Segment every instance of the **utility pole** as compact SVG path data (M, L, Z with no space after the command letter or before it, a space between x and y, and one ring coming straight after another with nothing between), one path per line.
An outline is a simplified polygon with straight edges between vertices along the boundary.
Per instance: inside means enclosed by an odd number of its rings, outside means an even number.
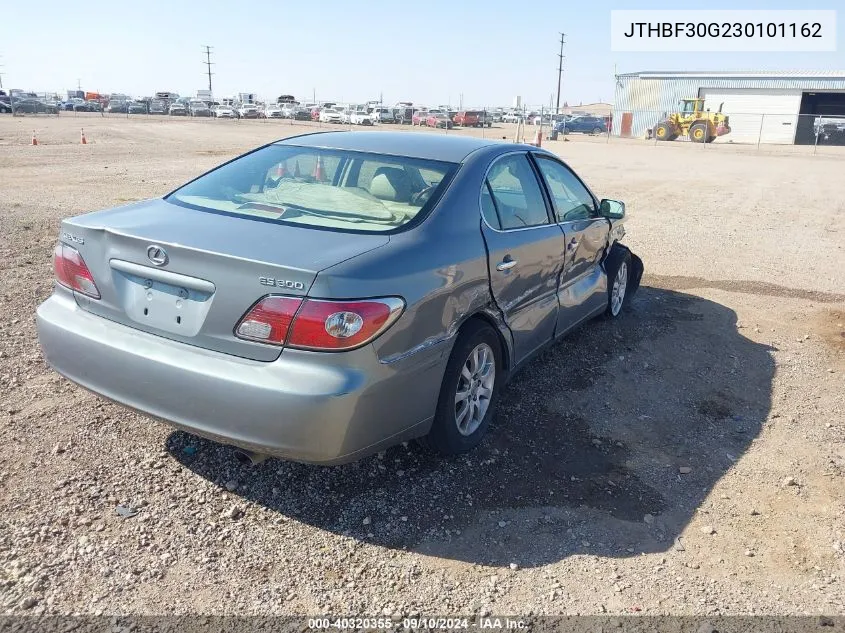
M208 88L209 92L213 94L212 85L212 75L215 73L212 73L211 66L214 64L210 61L211 57L211 49L214 48L205 44L205 54L206 60L202 62L207 66Z
M0 89L2 89L3 88L2 79L4 73L0 72ZM0 64L0 69L1 69L5 66L2 64Z
M560 51L559 55L558 80L557 93L556 106L556 110L555 114L559 114L560 104L561 83L563 68L563 61L564 57L563 52L565 40L565 33L560 32Z

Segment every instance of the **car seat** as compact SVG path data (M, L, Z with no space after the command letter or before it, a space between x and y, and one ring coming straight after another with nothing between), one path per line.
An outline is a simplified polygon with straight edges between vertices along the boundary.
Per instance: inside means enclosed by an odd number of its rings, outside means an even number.
M375 197L383 200L406 203L410 201L412 190L412 186L411 181L404 169L395 167L383 167L377 169L368 188L369 193Z

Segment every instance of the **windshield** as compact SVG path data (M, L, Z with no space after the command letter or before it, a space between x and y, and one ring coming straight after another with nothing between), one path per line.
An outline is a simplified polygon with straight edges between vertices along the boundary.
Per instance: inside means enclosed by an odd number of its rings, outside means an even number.
M396 156L283 145L270 145L226 164L179 189L166 197L168 201L200 210L229 214L255 219L351 232L379 232L392 231L427 213L430 206L429 201L437 197L457 168L456 164Z

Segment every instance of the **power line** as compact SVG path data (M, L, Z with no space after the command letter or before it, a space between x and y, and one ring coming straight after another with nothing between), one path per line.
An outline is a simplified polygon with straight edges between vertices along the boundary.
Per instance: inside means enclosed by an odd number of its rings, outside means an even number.
M563 61L564 57L563 53L565 41L565 33L560 32L560 47L558 73L558 81L557 90L556 109L555 114L559 114L560 110L560 104L561 84L563 68Z
M211 59L211 51L213 47L205 45L205 52L206 60L202 62L207 66L208 85L208 89L213 95L212 84L212 80L211 78L213 74L210 67L214 64L210 61Z

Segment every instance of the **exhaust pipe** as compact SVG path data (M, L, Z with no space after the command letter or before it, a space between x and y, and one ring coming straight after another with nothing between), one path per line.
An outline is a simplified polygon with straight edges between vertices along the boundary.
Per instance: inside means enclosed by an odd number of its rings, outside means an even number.
M248 464L252 466L255 466L260 464L270 457L269 455L254 452L243 449L236 449L235 454L236 459L242 464Z

